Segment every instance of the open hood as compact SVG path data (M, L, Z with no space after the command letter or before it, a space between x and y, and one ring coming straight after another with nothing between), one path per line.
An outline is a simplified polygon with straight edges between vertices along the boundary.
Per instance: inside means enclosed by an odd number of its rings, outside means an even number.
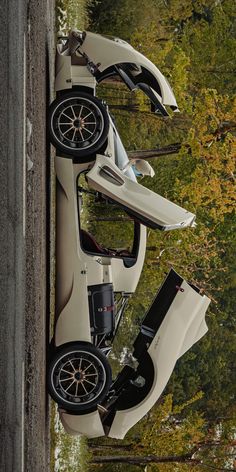
M154 229L166 230L170 230L194 225L195 215L188 211L173 203L136 182L125 175L110 158L102 155L97 155L95 163L91 170L87 174L87 179L90 186L97 191L105 195L117 203L123 208L132 216L141 223Z
M179 111L175 97L171 88L167 80L155 65L143 55L137 51L128 43L118 38L110 38L89 32L84 32L84 40L82 44L79 48L79 52L87 57L89 61L95 65L95 76L98 82L118 74L130 90L139 89L145 93L151 101L152 107L152 111L160 113L165 116L169 114L165 107L169 106L175 111Z
M147 313L142 323L139 334L134 344L133 356L138 362L137 368L125 366L111 387L110 397L104 405L107 411L102 420L106 433L109 437L122 439L131 427L139 421L150 409L156 402L162 393L172 373L177 360L182 355L206 333L207 329L205 321L205 314L210 301L206 296L202 296L197 288L190 285L172 269L168 275Z

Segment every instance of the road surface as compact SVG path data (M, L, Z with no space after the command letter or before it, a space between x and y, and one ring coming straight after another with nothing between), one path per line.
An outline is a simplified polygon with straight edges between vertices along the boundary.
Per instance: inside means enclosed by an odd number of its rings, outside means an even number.
M1 194L0 217L0 368L0 471L5 472L47 471L49 462L49 422L48 399L45 386L45 367L49 297L46 260L49 243L48 214L46 210L49 197L50 157L46 138L45 125L46 111L53 85L49 78L53 73L53 21L54 1L1 0L0 5L1 28L0 35L0 98L1 102L0 125L0 184Z

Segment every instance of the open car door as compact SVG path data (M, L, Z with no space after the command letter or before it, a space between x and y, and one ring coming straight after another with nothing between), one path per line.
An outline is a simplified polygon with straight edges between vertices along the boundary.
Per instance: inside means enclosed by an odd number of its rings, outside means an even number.
M87 178L89 186L110 198L111 200L116 202L138 221L143 224L154 229L166 230L170 230L194 225L195 215L148 189L125 175L110 158L102 155L97 155L95 163L91 170L87 174Z
M181 356L207 332L207 326L205 320L205 314L210 301L206 296L202 296L197 288L189 284L172 269L168 275L147 313L142 323L139 334L134 343L133 357L139 362L137 368L125 366L116 379L110 390L110 395L104 405L107 411L102 419L104 430L109 437L122 439L131 427L137 423L151 408L156 402L162 393L171 375L177 360Z
M174 94L167 80L156 66L144 56L133 48L130 44L118 38L114 38L100 35L89 32L83 32L83 42L79 48L79 53L86 57L90 64L94 64L94 74L98 82L117 75L120 77L130 90L140 89L147 95L151 102L151 110L160 113L164 116L168 115L166 108L168 105L174 112L179 111Z

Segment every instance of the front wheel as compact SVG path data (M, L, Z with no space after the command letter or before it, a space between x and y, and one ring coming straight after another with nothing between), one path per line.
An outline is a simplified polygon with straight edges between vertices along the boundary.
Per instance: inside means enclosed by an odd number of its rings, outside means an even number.
M108 392L112 380L110 364L103 352L92 345L84 345L80 343L73 343L72 345L60 347L51 360L48 371L48 386L49 392L52 397L60 406L68 411L81 412L88 412L94 409L105 397Z
M49 110L49 131L51 141L60 152L79 158L90 157L97 153L106 141L109 129L109 118L107 110L101 102L95 97L87 93L81 92L73 92L64 94L52 103Z

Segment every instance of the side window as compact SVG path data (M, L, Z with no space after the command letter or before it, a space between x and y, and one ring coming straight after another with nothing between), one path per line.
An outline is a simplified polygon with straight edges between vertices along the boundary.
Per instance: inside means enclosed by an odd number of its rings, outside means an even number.
M104 196L94 192L89 189L87 184L85 174L80 174L78 181L78 203L80 231L81 245L83 250L88 253L104 255L123 258L136 258L138 234L137 225L126 212L115 203L110 201Z

